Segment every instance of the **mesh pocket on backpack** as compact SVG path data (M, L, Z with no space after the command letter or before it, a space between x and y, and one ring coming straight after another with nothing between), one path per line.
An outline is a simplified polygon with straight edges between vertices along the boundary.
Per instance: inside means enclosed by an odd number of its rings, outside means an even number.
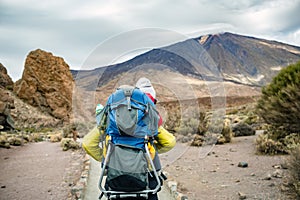
M148 163L143 150L141 149L119 145L115 145L112 151L109 159L110 159L108 166L107 177L106 185L112 190L117 191L133 192L147 189L148 185L148 180L147 167Z
M135 132L136 126L138 119L138 110L134 108L133 108L129 110L127 106L123 105L120 105L116 110L116 122L118 127L121 134L123 133L124 134L133 136Z

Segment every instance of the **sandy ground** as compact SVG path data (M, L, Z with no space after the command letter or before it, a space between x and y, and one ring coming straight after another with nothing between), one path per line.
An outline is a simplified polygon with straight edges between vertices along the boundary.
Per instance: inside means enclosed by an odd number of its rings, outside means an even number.
M268 156L256 155L255 150L255 145L254 141L257 136L249 136L247 137L240 137L234 138L232 143L222 145L210 146L204 148L194 147L190 147L183 144L177 144L174 150L166 154L161 155L162 162L165 164L164 168L169 174L169 178L178 181L178 187L181 192L185 194L191 199L217 199L215 200L224 199L273 199L289 199L280 192L281 183L283 179L279 178L287 173L287 169L282 169L281 164L284 164L288 156ZM244 168L238 167L238 162L247 162L249 166ZM206 156L206 152L210 153Z
M70 196L70 189L79 178L82 170L82 155L78 152L67 151L67 152L62 151L59 143L42 142L40 143L33 143L18 147L14 147L10 149L0 149L0 186L1 184L0 193L0 200L31 200L35 199L52 200L50 199L61 200L68 199Z

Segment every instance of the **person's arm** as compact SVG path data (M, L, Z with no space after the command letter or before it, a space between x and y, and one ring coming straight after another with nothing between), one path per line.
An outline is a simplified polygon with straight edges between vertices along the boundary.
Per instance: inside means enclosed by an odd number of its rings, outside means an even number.
M97 161L99 161L100 162L102 160L103 150L99 145L101 138L101 134L98 128L96 127L95 127L86 135L84 137L82 142L82 146L83 148L86 152L89 155Z
M159 153L164 153L169 151L174 147L176 143L176 139L174 135L170 133L165 129L161 126L159 126L158 130L158 134L155 139L156 139L156 141L155 145L158 152Z

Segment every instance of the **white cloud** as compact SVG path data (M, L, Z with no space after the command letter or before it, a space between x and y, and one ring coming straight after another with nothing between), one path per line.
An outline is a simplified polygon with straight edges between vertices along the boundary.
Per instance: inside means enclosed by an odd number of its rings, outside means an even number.
M214 1L208 0L157 0L149 1L121 0L109 1L99 0L95 1L67 0L42 1L36 0L1 0L0 7L0 33L0 51L2 64L8 67L23 66L25 56L33 49L42 48L55 54L64 57L70 66L80 66L98 44L121 33L144 28L158 28L170 30L193 37L197 37L204 34L229 31L236 33L280 41L300 46L299 35L300 20L298 16L300 11L300 0L264 0L244 0L236 1L218 0ZM15 70L9 70L15 74Z
M294 18L290 18L295 8L299 7L299 1L291 1L280 0L276 1L268 1L261 5L252 7L244 13L240 13L241 15L239 22L241 23L238 25L254 33L267 32L271 33L272 32L283 31L287 28L292 25L295 20ZM295 19L300 22L298 18Z

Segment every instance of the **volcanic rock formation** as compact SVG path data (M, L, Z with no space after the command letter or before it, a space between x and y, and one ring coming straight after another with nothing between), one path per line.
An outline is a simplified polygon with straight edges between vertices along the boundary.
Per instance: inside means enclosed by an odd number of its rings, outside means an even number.
M26 59L23 74L21 79L16 82L14 88L14 92L19 98L36 107L39 107L43 112L47 112L56 118L64 121L65 122L69 121L71 113L72 107L72 92L74 83L72 75L70 72L69 65L65 62L63 58L55 56L51 53L38 49L29 53Z
M7 129L14 125L13 124L10 119L10 111L13 107L14 109L14 101L12 97L10 96L8 91L6 90L12 88L14 83L8 74L6 69L0 62L0 125L2 126L1 128Z

